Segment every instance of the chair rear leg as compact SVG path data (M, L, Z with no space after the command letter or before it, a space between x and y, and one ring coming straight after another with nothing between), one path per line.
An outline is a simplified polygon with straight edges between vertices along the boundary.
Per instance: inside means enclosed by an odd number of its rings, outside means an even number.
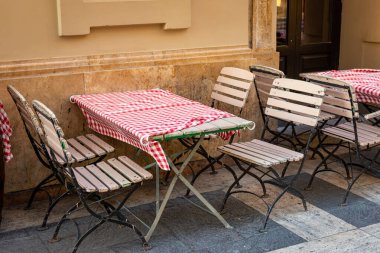
M43 186L51 180L54 176L54 174L52 173L45 178L34 188L30 197L28 201L27 206L23 209L25 210L29 210L31 208L32 202L33 202L38 191L40 191ZM49 194L49 199L51 199L50 195ZM51 205L51 203L48 204Z
M68 195L72 192L70 191L66 191L54 200L51 205L49 205L47 212L45 214L43 221L41 225L37 230L42 231L48 229L47 222L48 219L52 210L53 210L57 203L58 203Z
M122 221L110 218L111 219L107 219L107 221L121 225L128 227L133 230L140 239L142 241L143 245L143 249L146 250L150 249L151 248L149 244L146 240L142 233L141 232L136 226L131 223L127 221Z
M66 219L71 213L80 207L81 203L79 202L78 202L67 211L61 218L59 222L56 227L55 231L52 238L48 241L52 243L55 242L56 242L60 240L58 236L59 231L62 225Z
M73 249L72 253L75 253L77 250L79 246L87 236L88 236L103 224L107 221L105 220L101 220L91 228L82 236L80 238L76 243Z

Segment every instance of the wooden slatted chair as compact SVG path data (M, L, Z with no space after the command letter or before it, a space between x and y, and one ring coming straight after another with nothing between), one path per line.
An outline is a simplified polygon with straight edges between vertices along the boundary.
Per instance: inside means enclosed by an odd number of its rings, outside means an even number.
M60 228L67 216L76 210L81 206L85 207L90 214L98 219L98 223L88 230L76 243L72 252L76 252L79 246L84 239L104 223L109 222L129 227L135 231L135 232L142 241L145 248L150 247L139 230L124 217L120 210L131 195L144 181L149 180L153 178L152 174L147 171L125 156L121 156L117 159L115 158L85 166L76 167L72 166L74 159L70 151L68 142L64 138L64 134L53 112L42 103L35 100L33 106L41 122L43 131L41 138L46 147L50 158L56 166L59 173L63 179L68 190L74 190L79 197L80 201L65 213L57 226L51 241L57 241ZM115 207L109 202L112 197L121 196L119 195L124 194L123 200ZM102 206L107 214L97 212L97 206L93 204L98 204ZM61 167L61 160L65 165Z
M26 209L30 208L37 192L42 190L48 194L49 200L49 206L43 220L40 230L48 228L46 226L50 213L59 201L69 194L69 192L64 193L53 200L47 191L44 190L44 187L53 181L58 180L63 186L63 182L51 160L49 155L40 137L43 132L41 124L36 114L25 98L16 88L11 85L7 87L9 93L16 105L22 120L27 135L35 153L38 159L45 167L49 169L51 173L45 178L34 188L27 205ZM69 144L67 147L72 155L72 162L79 163L93 161L100 161L105 158L106 155L113 152L114 148L93 134L86 135L68 139ZM57 159L59 166L65 166L65 161L58 156Z
M212 100L211 107L218 108L222 105L228 105L237 109L238 109L238 117L242 114L243 110L248 98L249 92L251 88L254 75L248 71L239 68L229 67L223 67L213 88L211 95ZM190 184L194 184L198 177L210 168L211 168L211 174L216 174L214 165L217 163L222 164L220 160L224 157L224 153L216 157L212 157L202 145L201 145L197 152L199 154L208 160L208 164L194 175ZM192 139L180 139L181 143L190 150L193 145L199 137L195 137L196 140ZM237 178L236 173L230 167L226 167L236 180ZM209 140L219 137L216 135L207 135L204 140ZM233 143L234 136L232 136L228 142ZM190 195L190 190L187 190L186 196Z
M302 194L292 186L296 181L303 167L310 144L317 131L318 118L320 113L324 94L324 88L320 86L302 81L283 78L274 80L272 89L270 89L269 96L265 110L266 122L272 118L294 123L305 125L314 128L310 131L307 143L302 153L298 152L261 140L256 139L248 142L238 143L234 143L219 147L218 150L232 158L243 173L231 185L226 193L221 210L223 210L228 199L233 193L248 193L254 195L264 202L267 207L267 214L261 231L265 230L270 215L276 204L286 192L291 192L302 200L305 210L307 210L306 203ZM235 185L247 174L257 179L261 185L263 192L259 194L245 190L232 190ZM291 176L288 180L279 175L273 166L283 164L285 168L292 162L297 162L300 161L299 167L295 175ZM272 203L268 204L264 199L267 195L265 184L271 184L280 187L282 190L274 199ZM266 175L270 179L263 179Z
M362 151L371 149L380 145L380 127L374 126L358 121L359 117L359 110L354 91L350 84L343 81L338 80L313 74L307 74L304 78L310 82L324 86L326 89L326 94L322 108L326 111L346 120L348 122L343 122L334 126L323 128L320 132L325 135L338 140L338 144L328 144L336 147L331 151L327 150L325 142L326 138L322 139L319 134L320 146L328 154L315 169L306 189L310 189L316 174L328 171L337 173L346 179L348 185L341 205L346 205L348 196L352 187L362 174L368 170L372 170L373 166L380 154L380 149L373 158L369 158L370 162L368 167L364 163L365 158ZM351 152L349 152L350 160L348 163L335 154L343 144L347 144L349 151L354 150L356 154L357 163L352 162ZM336 168L328 168L325 161L333 157L343 162L346 170L346 175L342 175ZM352 168L354 166L361 168L355 177Z
M269 97L269 93L272 86L273 82L276 78L285 78L285 74L281 71L276 69L265 66L258 65L254 65L250 67L250 71L255 75L254 84L255 87L263 122L265 122L265 110L267 101ZM261 136L261 139L265 139L265 134L270 133L271 137L267 142L273 143L278 140L282 140L291 145L295 151L299 148L296 147L299 146L304 147L305 143L302 142L299 137L307 132L306 131L298 132L296 130L297 123L292 125L291 122L285 122L285 124L279 132L271 129L269 124L265 125L266 131L263 131L263 136ZM325 125L329 120L334 119L335 115L325 112L322 110L319 117L319 121L321 126ZM286 134L288 129L291 131L291 134Z

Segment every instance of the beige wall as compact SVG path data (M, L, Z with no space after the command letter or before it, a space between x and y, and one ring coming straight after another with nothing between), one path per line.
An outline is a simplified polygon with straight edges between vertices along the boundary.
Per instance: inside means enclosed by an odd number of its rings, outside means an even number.
M380 68L380 17L379 13L380 7L380 0L343 0L342 25L341 40L340 63L340 69L353 68Z
M249 0L191 0L191 27L187 29L173 30L164 30L161 24L93 28L88 36L58 37L56 5L56 0L0 0L0 61L70 56L76 56L154 50L180 49L232 45L248 45L249 38L248 17Z
M6 89L7 84L12 84L22 92L28 100L38 99L50 107L62 123L63 129L68 137L89 131L77 106L68 102L69 95L154 88L160 87L194 100L209 104L211 92L215 79L223 66L234 66L246 69L253 64L260 64L278 67L278 55L275 51L275 0L191 0L191 28L183 30L163 30L161 25L143 25L100 28L92 29L90 34L85 36L61 37L57 35L55 0L0 0L0 99L4 102L14 130L12 141L14 158L6 167L6 192L14 192L31 188L49 172L38 163L28 141L17 111ZM258 126L256 131L243 133L242 139L250 139L259 133L261 124L254 92L252 92L243 117L254 120ZM134 155L136 150L129 146L106 137L117 149L118 154ZM178 149L178 145L170 143L170 151ZM214 142L209 149L214 150L219 143Z

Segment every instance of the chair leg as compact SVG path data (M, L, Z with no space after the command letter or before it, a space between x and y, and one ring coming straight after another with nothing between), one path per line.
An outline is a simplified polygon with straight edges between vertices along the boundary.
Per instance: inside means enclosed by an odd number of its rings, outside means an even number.
M56 242L60 240L58 236L59 231L62 225L66 219L71 213L80 207L81 203L82 202L78 202L67 211L61 218L59 222L56 227L55 231L52 238L48 241L52 243L55 242Z
M149 244L146 240L145 238L139 229L134 225L127 221L123 221L117 220L111 218L106 221L108 221L117 224L125 226L133 230L142 242L143 244L143 249L146 250L150 249L151 248Z
M289 187L287 187L279 194L269 207L267 211L263 225L263 226L260 230L260 232L266 232L266 228L269 218L269 217L275 206L278 202L284 195L287 191L288 191Z
M93 232L99 227L107 221L104 220L100 220L98 223L91 228L82 236L80 238L76 243L72 251L72 253L75 253L77 250L79 246L87 236L91 234Z
M340 142L334 149L331 153L330 151L327 156L317 165L312 174L307 186L306 185L305 190L311 190L311 186L317 173L319 173L319 170L320 168L333 154L334 153L337 151L340 146L342 142Z
M66 191L54 200L51 205L49 205L47 212L45 214L43 221L41 225L37 230L42 231L48 229L47 222L48 219L52 210L53 210L57 203L58 203L68 195L72 192L70 191Z
M31 207L33 200L34 202L35 195L36 195L38 191L40 191L43 186L51 180L54 176L54 174L52 173L45 178L34 188L30 197L28 201L27 206L23 209L25 210L29 210ZM49 203L51 206L51 199L50 195L48 195L49 199Z

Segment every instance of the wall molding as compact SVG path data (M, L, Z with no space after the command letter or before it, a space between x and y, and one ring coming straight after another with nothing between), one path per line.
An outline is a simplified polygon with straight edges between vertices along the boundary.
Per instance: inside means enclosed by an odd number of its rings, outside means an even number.
M212 61L231 59L231 60L248 59L252 59L256 55L261 54L276 53L271 49L263 50L252 50L246 45L237 45L235 46L228 46L190 49L137 52L84 56L55 58L0 62L0 80L5 79L41 75L49 75L61 73L78 73L100 71L120 69L133 67L176 64L176 65L196 63L206 63Z

